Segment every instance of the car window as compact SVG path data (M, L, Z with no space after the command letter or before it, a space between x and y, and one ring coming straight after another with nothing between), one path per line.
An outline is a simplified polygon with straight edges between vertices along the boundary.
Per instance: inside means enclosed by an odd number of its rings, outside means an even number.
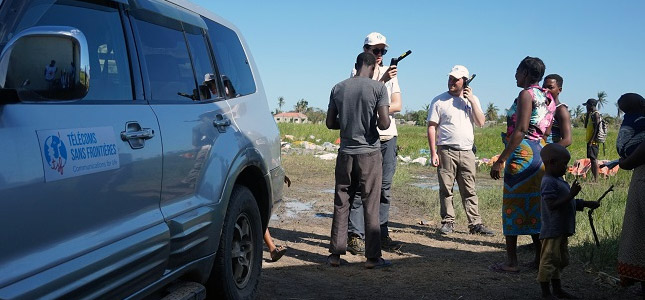
M70 55L46 43L42 43L15 54L16 59L25 62L21 70L23 77L18 84L40 96L30 100L52 99L63 100L79 99L78 93L71 92L76 84L86 84L85 73L89 71L89 90L79 96L83 99L102 100L124 100L133 99L132 85L127 52L120 15L115 3L106 1L41 0L37 1L27 1L9 18L17 18L4 24L17 24L9 34L3 36L2 43L5 44L10 37L26 29L36 26L69 26L81 30L87 41L89 60L89 70L82 70Z
M219 97L218 79L214 74L210 53L210 51L207 46L205 37L204 37L202 29L197 27L186 24L183 23L187 42L188 43L193 65L198 83L208 88L209 93L201 93L201 99L213 99Z
M182 25L179 21L166 19L163 26L137 19L136 23L141 43L140 50L144 57L150 84L151 100L167 101L185 100L192 101L196 95L196 82L187 47L183 32L181 31Z
M247 57L236 33L232 30L222 25L207 19L204 20L208 28L208 34L215 53L215 61L223 82L226 95L230 98L251 94L256 91L256 87Z

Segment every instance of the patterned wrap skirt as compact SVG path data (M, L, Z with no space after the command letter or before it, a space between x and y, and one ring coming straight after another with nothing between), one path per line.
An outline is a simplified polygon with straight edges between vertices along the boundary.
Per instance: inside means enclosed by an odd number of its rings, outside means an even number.
M540 205L541 199L540 190L541 182L544 172L544 167L540 156L540 152L544 144L544 140L530 140L524 139L507 160L504 170L504 182L502 211L503 231L503 235L526 235L539 234L541 227L541 216Z
M645 228L645 165L641 165L634 170L632 176L628 193L622 230L620 238L618 253L618 271L622 285L626 286L638 281L645 281L645 235L642 233Z

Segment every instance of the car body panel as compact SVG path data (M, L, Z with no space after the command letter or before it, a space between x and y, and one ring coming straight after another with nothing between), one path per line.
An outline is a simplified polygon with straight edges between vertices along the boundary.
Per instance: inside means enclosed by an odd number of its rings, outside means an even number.
M144 126L158 131L156 118L148 105L84 105L79 102L59 105L31 103L10 104L2 107L0 130L1 138L12 143L3 143L3 147L10 147L0 159L3 166L2 176L8 184L0 184L0 197L4 209L0 209L0 226L13 229L0 231L0 239L11 243L0 243L0 298L5 298L3 292L8 285L22 286L21 281L31 282L29 278L80 258L84 259L84 264L76 264L68 270L76 282L94 270L112 266L114 272L128 273L137 268L145 268L143 260L165 261L169 251L167 244L168 230L158 205L161 182L161 141L160 137L149 139L141 149L132 149L128 143L119 138L120 132L125 130L126 123L136 120ZM73 128L111 127L118 148L119 168L52 181L45 181L44 170L50 166L43 162L37 132L41 130L56 130L61 132L63 142L70 148L74 147L65 136ZM148 252L149 257L141 259L142 265L124 263L122 271L114 265L117 261L138 255L141 245L118 242L134 235L150 239L158 250ZM109 262L93 254L107 247L115 253ZM154 272L148 272L151 281L162 275L163 269L159 268ZM164 233L158 232L160 223L166 228ZM102 278L108 285L111 278ZM65 172L74 172L68 168ZM41 288L48 288L44 283Z

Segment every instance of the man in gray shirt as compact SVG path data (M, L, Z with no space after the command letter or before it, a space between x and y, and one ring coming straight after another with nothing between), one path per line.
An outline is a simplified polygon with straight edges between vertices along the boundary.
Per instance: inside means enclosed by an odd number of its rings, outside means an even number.
M382 83L372 80L377 58L371 53L362 52L357 58L356 65L357 75L335 85L331 92L326 121L328 129L340 129L341 142L335 170L335 180L334 213L331 231L330 252L328 263L332 266L340 266L340 255L345 254L347 249L347 234L350 202L357 190L361 192L365 217L365 227L367 268L387 267L392 264L381 257L379 210L382 174L382 161L378 129L387 129L391 123L388 114L389 105L386 87Z

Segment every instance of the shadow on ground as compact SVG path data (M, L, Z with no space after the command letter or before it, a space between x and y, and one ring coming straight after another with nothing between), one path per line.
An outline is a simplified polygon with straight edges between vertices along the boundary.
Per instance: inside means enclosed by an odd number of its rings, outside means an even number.
M350 254L343 256L343 265L337 269L326 265L329 242L328 234L315 227L313 232L290 229L272 228L271 232L275 239L286 242L289 247L288 253L281 261L274 263L264 263L259 293L261 299L539 299L540 290L536 280L537 270L525 269L515 275L489 271L488 266L503 260L503 245L498 238L482 238L472 239L471 235L457 233L449 236L439 235L434 228L399 224L391 226L401 231L395 231L394 236L407 235L405 239L417 242L405 242L399 252L384 252L384 257L393 261L392 267L370 271L364 267L364 258ZM595 284L591 275L584 272L581 263L573 262L563 275L563 283L566 289L584 299L640 299L630 290L616 289L607 285ZM524 247L519 256L521 260L529 261L533 253L531 247Z

